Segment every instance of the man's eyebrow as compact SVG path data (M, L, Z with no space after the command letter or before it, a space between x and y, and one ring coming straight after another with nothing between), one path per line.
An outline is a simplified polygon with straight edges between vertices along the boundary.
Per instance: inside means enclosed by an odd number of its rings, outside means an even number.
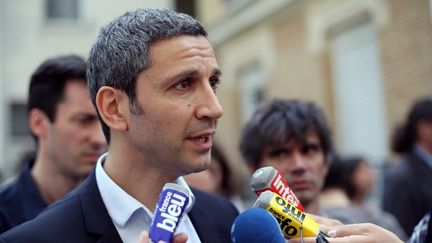
M284 152L288 152L292 150L292 148L278 147L274 147L276 148L272 148L268 150L271 153L277 153Z
M175 80L184 77L194 76L198 75L199 71L200 70L196 69L192 68L193 69L187 69L175 75L171 78L171 80ZM219 68L215 68L213 71L213 74L210 76L215 76L220 77L222 74L221 70Z
M310 146L320 146L320 143L315 141L311 142L305 141L307 142L302 143L305 145Z

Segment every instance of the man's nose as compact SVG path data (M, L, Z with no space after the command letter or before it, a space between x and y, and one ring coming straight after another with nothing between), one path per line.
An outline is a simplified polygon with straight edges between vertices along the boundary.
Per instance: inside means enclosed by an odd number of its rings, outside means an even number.
M212 87L209 84L204 86L202 90L203 91L200 99L200 103L197 108L196 113L196 117L200 120L205 118L209 118L215 120L219 119L223 114L223 109Z
M302 151L297 151L293 151L290 163L293 169L305 169L307 163L307 159L301 152Z

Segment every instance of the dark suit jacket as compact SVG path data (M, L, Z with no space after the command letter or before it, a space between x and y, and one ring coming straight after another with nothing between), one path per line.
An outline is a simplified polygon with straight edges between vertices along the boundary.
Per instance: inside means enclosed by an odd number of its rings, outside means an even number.
M11 183L4 185L0 191L0 234L24 222L34 218L47 207L47 203L42 198L30 173L31 165L26 165L22 171L19 177Z
M97 242L122 242L120 237L106 209L97 186L94 170L87 179L77 188L63 199L55 203L50 206L36 218L10 230L0 236L0 242L28 243L29 242L35 243L66 242L74 243ZM196 200L192 209L188 214L202 242L207 243L211 243L230 242L230 229L233 222L238 213L234 206L225 199L195 190L193 190Z
M422 219L415 227L413 233L407 243L425 243L432 242L432 212L428 212Z
M385 176L383 198L383 209L391 213L398 219L408 236L410 236L414 227L426 213L432 210L432 168L426 164L427 163L414 153L410 151L401 162L387 171Z

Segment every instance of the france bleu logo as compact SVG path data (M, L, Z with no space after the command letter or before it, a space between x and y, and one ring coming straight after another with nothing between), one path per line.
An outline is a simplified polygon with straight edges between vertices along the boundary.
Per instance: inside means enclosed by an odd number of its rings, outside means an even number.
M182 217L186 207L189 201L189 195L188 191L184 188L176 184L171 183L167 183L164 187L159 197L159 200L154 214L154 218L150 227L149 234L152 242L157 242L161 241L167 242L171 242L171 239Z

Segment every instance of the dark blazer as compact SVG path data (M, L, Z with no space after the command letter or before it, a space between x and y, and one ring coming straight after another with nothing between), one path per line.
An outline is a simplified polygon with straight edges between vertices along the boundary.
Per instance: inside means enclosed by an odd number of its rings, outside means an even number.
M411 152L406 154L402 161L387 171L385 176L384 185L383 200L382 204L384 209L394 215L406 232L408 236L412 233L414 227L426 213L432 210L432 168L423 160L413 152Z
M48 206L46 202L42 198L38 189L30 173L31 169L31 165L26 165L17 179L8 184L3 186L0 190L0 234L24 222L34 218Z
M0 236L0 242L29 243L27 242L37 243L62 242L79 243L94 242L122 242L122 241L109 215L101 197L97 185L95 175L95 170L89 176L82 184L63 199L55 203L50 206L36 218L10 230ZM233 222L238 213L232 204L225 199L202 192L197 190L193 190L196 200L192 209L188 214L200 238L203 243L211 243L230 242L230 229Z
M415 227L413 233L407 243L425 243L432 242L432 212L428 212L422 219Z

